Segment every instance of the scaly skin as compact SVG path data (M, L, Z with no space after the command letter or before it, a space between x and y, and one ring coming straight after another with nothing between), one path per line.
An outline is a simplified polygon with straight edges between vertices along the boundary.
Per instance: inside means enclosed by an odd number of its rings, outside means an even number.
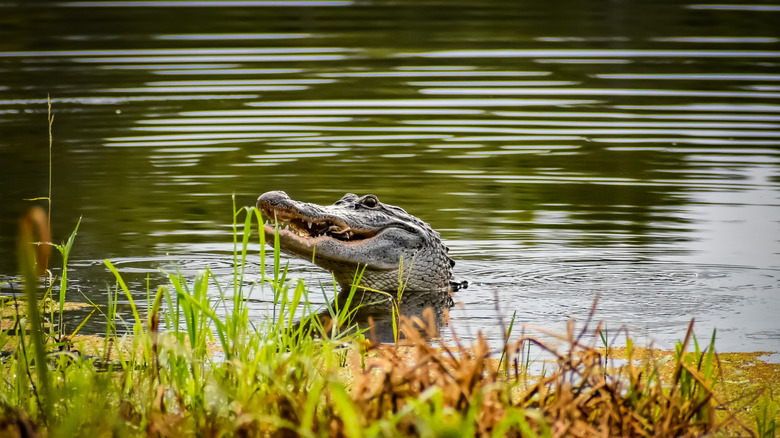
M447 254L448 249L441 241L439 233L431 229L429 225L398 207L379 202L374 195L357 196L348 193L330 207L293 200L283 191L271 191L260 196L256 204L267 220L264 231L271 245L278 221L279 225L280 248L284 252L310 261L332 272L342 291L341 295L349 291L359 269L365 269L359 285L364 290L378 290L394 296L402 289L402 308L417 307L434 307L435 311L452 305L451 293L467 285L451 281L454 262ZM367 293L370 302L389 302L386 294ZM387 310L389 306L378 306Z

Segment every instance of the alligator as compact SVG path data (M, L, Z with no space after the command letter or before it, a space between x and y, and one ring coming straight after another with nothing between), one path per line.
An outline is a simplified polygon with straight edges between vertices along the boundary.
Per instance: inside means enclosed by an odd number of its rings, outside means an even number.
M362 272L358 286L363 293L363 304L374 313L389 312L389 297L400 297L401 310L415 308L433 307L435 311L453 306L452 293L467 286L467 282L452 281L452 269L456 263L448 256L449 248L441 241L440 234L423 221L409 214L402 208L380 202L376 196L370 194L362 196L348 193L329 207L292 200L284 191L271 191L259 196L257 206L265 218L264 232L268 243L272 246L278 229L280 249L284 252L310 261L332 273L341 290L339 297L349 293L358 273Z

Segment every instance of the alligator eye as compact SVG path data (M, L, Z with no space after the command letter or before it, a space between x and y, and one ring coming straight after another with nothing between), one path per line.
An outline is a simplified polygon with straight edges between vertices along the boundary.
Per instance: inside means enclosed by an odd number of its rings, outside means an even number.
M376 197L372 195L367 195L361 202L362 205L369 208L373 208L377 206L379 201Z

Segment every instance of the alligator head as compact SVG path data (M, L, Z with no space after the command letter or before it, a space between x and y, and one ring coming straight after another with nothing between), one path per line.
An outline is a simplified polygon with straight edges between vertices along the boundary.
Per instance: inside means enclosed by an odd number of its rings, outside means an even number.
M332 272L343 291L349 291L359 271L363 272L359 286L365 290L378 290L394 296L403 289L403 301L419 300L423 297L434 304L444 302L451 304L450 293L467 285L451 281L454 262L447 254L448 248L442 243L439 233L431 229L429 225L398 207L382 203L373 195L359 196L349 193L330 206L324 206L292 200L284 191L272 191L259 196L257 206L266 218L264 231L271 246L278 223L280 248L284 252L310 261Z

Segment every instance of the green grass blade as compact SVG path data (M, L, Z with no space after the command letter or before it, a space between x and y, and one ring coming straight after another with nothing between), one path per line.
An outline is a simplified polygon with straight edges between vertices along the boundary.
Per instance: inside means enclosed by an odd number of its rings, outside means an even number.
M329 386L335 407L340 414L344 425L347 438L359 438L363 436L363 431L360 420L362 416L358 414L357 408L354 405L351 398L342 384L338 382L331 382Z
M62 258L62 271L60 279L59 304L59 326L61 332L63 328L63 315L65 299L67 288L68 275L67 272L67 267L69 256L73 246L75 239L81 221L80 217L73 231L64 245L54 245L60 251Z
M105 258L104 263L108 268L115 276L120 287L122 289L130 303L135 322L139 327L143 328L142 321L139 314L133 298L126 284L118 271L111 262Z

